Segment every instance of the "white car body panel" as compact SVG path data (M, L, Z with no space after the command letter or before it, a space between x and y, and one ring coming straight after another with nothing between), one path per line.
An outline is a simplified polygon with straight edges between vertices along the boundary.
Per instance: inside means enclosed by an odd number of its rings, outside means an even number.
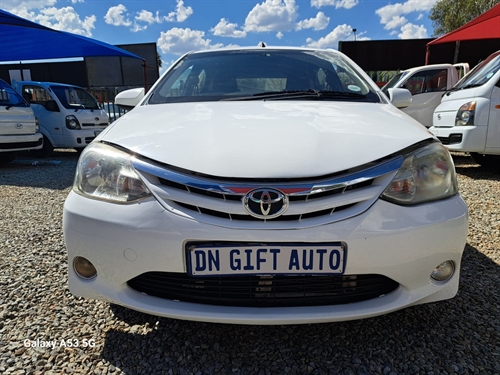
M378 88L367 78L368 92L375 96L374 102L361 102L359 94L326 100L312 91L300 91L301 99L284 96L277 99L229 96L229 102L216 99L174 97L182 90L180 85L165 89L164 101L150 102L161 81L139 102L137 91L128 93L136 107L105 129L81 155L75 185L64 206L63 225L68 255L69 288L74 295L106 301L154 315L195 321L242 324L288 324L321 323L373 317L418 304L452 298L458 290L461 260L467 234L468 210L456 189L454 167L448 153L422 125L390 104ZM317 298L318 289L300 298L293 292L293 306L251 307L225 300L220 305L202 300L210 292L203 278L214 280L213 276L191 276L192 264L187 260L192 246L216 248L229 245L242 249L252 246L302 247L342 249L345 260L342 276L334 275L342 294L363 288L362 282L352 281L373 275L383 284L388 280L393 288L368 299L364 295L355 301L317 302L307 307L307 298ZM445 194L410 205L405 202L391 203L387 187L406 192L408 185L395 179L418 157L430 162L419 165L417 181L426 187L443 176L449 178ZM187 277L201 301L161 296L135 289L130 283L152 272L174 279ZM255 273L259 287L241 293L253 302L255 295L265 290L271 277L278 283L280 275ZM436 281L430 276L437 266L448 260L455 266L448 280ZM272 206L268 199L278 191L284 217L266 217ZM75 262L83 258L92 263L97 273L87 277L76 272ZM137 200L127 203L116 201L113 194L122 190L145 193ZM293 282L304 283L305 275L320 278L303 267L292 273ZM255 190L261 190L259 214L249 208ZM307 59L317 50L281 48L282 50L306 51ZM257 50L255 56L268 56L276 49L266 48L266 55ZM277 294L271 298L263 297L258 303L282 298ZM206 68L204 79L209 82L211 70ZM341 53L334 51L321 51L328 56ZM220 283L234 283L221 275ZM177 72L188 87L182 69ZM120 160L120 168L114 169L114 160ZM322 65L330 76L330 65ZM172 66L165 75L176 73ZM449 158L436 160L433 155Z
M89 200L72 192L65 205L64 226L66 244L71 253L85 257L98 266L98 277L90 281L82 281L70 266L69 271L70 290L73 294L112 302L144 312L173 318L222 323L253 324L294 324L327 322L365 318L387 313L409 306L453 297L458 289L458 273L447 283L433 282L429 276L436 265L447 259L453 260L459 270L468 223L465 204L459 195L444 201L421 205L409 209L378 200L370 210L358 216L338 223L299 230L252 230L252 224L247 224L246 231L217 227L170 214L153 199L129 206ZM187 240L210 241L214 239L237 242L254 240L283 243L304 242L343 241L348 245L346 275L379 272L399 282L401 286L394 292L384 297L346 305L284 308L249 308L203 305L165 300L141 294L126 285L129 279L147 271L183 272L187 270L184 247ZM107 213L102 220L95 219L95 211ZM94 240L91 249L86 245L90 237ZM443 240L443 233L447 233L446 241Z
M252 102L209 102L140 106L118 120L99 136L98 140L112 142L147 157L181 168L215 176L260 178L271 176L291 178L296 177L319 176L345 170L355 165L361 165L386 156L410 145L432 137L430 133L422 130L422 126L389 104L371 103L282 101ZM241 165L251 155L253 162Z

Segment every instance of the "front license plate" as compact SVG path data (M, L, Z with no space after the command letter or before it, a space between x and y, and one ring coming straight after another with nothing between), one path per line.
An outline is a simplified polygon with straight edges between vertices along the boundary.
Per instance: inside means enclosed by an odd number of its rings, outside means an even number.
M194 276L211 275L243 275L247 274L262 275L291 274L344 274L346 255L345 244L337 243L331 244L293 245L251 245L245 246L240 244L236 245L223 245L219 246L209 245L194 245L188 246L187 257L188 273Z

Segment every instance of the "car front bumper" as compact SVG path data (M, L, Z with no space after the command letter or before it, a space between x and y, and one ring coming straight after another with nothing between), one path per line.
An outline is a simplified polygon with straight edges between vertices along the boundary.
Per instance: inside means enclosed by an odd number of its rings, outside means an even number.
M226 228L203 223L167 212L153 197L127 206L85 198L71 191L64 206L64 231L68 255L70 291L75 295L112 302L132 309L155 315L195 321L246 324L294 324L342 321L372 317L414 305L452 298L458 289L461 258L466 240L468 221L467 207L459 195L440 201L409 207L403 207L379 199L364 213L339 222L309 228L285 230L272 230L252 229L252 223L245 229ZM328 306L300 307L229 307L174 301L146 295L129 288L127 281L141 274L152 271L186 273L187 269L185 254L185 244L192 241L210 242L221 241L237 242L308 243L343 242L347 244L346 275L374 274L384 275L399 283L399 287L389 294L367 301ZM72 268L76 256L86 257L97 268L97 277L91 280L81 279ZM455 274L447 282L435 282L429 277L436 265L448 260L454 261Z

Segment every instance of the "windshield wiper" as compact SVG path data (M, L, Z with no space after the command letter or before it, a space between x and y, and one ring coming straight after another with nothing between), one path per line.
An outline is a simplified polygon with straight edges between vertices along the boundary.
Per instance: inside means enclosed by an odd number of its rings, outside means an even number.
M460 90L472 88L481 86L485 83L479 83L475 84L471 84L461 87L454 87L449 90L444 94L448 96L452 93L450 92L452 92Z
M318 90L309 89L307 90L295 90L273 91L253 94L252 96L228 98L221 100L224 101L253 100L260 100L264 99L271 100L282 100L300 98L319 99L317 100L326 99L362 99L366 98L366 95L355 93L338 91Z

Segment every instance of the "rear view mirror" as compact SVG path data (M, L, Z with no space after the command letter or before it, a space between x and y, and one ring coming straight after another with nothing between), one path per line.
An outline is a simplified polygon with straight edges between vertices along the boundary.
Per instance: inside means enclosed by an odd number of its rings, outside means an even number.
M120 108L128 111L132 109L144 98L145 92L144 88L135 88L137 89L132 89L121 92L115 97L115 104Z
M389 98L391 103L398 108L401 109L405 108L411 105L412 101L412 95L409 90L402 88L392 88L388 89Z

